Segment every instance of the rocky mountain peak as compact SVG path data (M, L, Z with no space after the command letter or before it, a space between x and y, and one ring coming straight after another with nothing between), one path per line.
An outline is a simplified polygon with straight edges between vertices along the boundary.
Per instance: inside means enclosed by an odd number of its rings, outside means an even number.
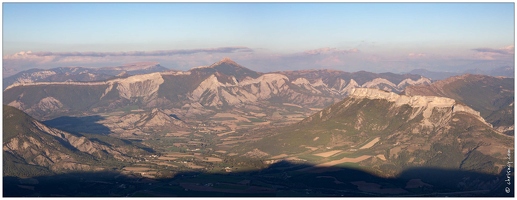
M233 76L240 81L246 78L247 77L255 78L260 77L261 73L251 70L238 64L229 58L223 58L223 59L209 66L205 66L193 68L188 71L195 71L207 74L210 74L218 72L222 74L224 74L228 76Z
M227 57L225 57L219 61L215 63L214 63L207 68L219 68L223 66L229 66L237 68L241 68L248 69L240 65L234 61Z
M236 63L228 57L225 57L218 62L223 63L225 63L238 64Z

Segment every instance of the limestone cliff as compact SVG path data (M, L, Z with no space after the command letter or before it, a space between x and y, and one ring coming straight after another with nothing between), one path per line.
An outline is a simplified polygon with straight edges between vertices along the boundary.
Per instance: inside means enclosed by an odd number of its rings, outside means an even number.
M351 92L350 97L353 98L382 99L395 103L396 106L408 105L415 108L422 108L422 112L425 119L429 118L431 114L435 108L444 108L449 109L452 113L461 112L465 112L470 114L475 117L482 122L491 127L493 126L487 123L481 116L479 112L463 104L456 102L456 100L450 98L433 96L413 96L401 95L391 92L376 89L366 88L356 88Z

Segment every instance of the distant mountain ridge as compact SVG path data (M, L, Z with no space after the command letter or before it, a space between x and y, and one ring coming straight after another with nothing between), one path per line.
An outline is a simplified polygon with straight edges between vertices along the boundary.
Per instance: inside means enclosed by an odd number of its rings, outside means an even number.
M389 73L378 74L367 72L350 73L330 70L310 71L295 71L272 73L258 73L241 66L227 58L206 67L194 68L188 71L168 71L142 74L125 77L115 77L105 81L89 82L24 82L11 85L4 90L4 102L21 109L39 119L47 119L53 117L81 113L93 113L114 111L131 105L142 109L161 108L180 108L188 110L194 109L191 113L202 113L206 110L233 108L245 105L271 105L275 103L291 103L306 107L324 107L341 100L354 88L360 87L377 88L390 91L400 92L409 85L422 84L430 84L430 80L424 77L416 75L401 75Z
M515 70L515 68L510 66L503 66L505 67L501 67L490 70L482 70L478 68L474 69L467 70L462 73L458 72L448 72L432 71L425 69L415 69L408 72L410 74L416 74L424 76L432 79L433 80L440 80L448 78L453 76L457 76L463 74L477 74L481 75L498 76L502 76L510 78L514 78Z
M114 67L91 68L79 67L61 67L49 69L32 69L24 71L3 79L3 89L4 89L14 84L38 82L88 82L103 81L118 77L126 77L132 75L144 74L148 73L168 71L168 69L155 62L142 62L136 63L127 64L122 66Z

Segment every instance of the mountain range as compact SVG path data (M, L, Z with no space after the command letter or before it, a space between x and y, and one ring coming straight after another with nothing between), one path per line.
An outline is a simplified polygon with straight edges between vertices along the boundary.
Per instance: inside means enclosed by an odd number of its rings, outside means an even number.
M390 91L401 92L409 85L422 84L430 84L430 79L417 75L403 75L388 73L378 74L366 72L351 73L331 70L274 72L265 74L253 71L239 65L229 59L224 59L210 66L194 68L188 71L168 71L113 78L107 80L86 82L72 81L62 82L33 80L15 83L6 87L4 91L4 103L19 108L37 119L44 120L66 115L91 114L116 111L128 107L135 106L141 109L160 108L164 109L173 108L181 108L190 114L194 113L203 114L212 110L218 110L239 107L244 105L267 106L277 103L288 103L295 104L305 107L325 107L340 100L348 94L352 89L360 87L377 88Z
M116 67L89 68L79 67L63 67L48 69L32 69L23 71L3 79L3 90L13 84L18 84L38 82L84 82L103 81L115 78L116 77L126 77L131 75L144 74L148 73L168 71L168 69L154 62L138 62Z
M187 71L167 70L155 63L143 63L114 68L95 69L77 68L58 68L45 71L31 70L10 77L8 87L4 78L3 135L4 178L9 177L9 187L22 194L28 190L35 196L45 190L25 183L29 177L52 182L72 172L87 171L119 174L97 180L76 180L72 185L82 185L89 188L111 188L124 195L154 195L193 191L209 195L217 192L267 194L308 194L316 190L321 194L346 194L350 196L414 195L435 196L445 195L501 194L504 186L509 155L514 145L514 78L467 74L455 76L434 82L424 76L412 74L374 73L362 71L352 73L334 70L279 71L267 73L255 72L227 58L211 65L193 68ZM117 181L122 175L128 178L122 182ZM60 186L50 190L57 191L67 187ZM172 178L162 185L163 177ZM199 177L192 172L207 173ZM369 178L362 178L357 174L363 174Z
M470 69L465 71L461 73L459 72L448 72L432 71L425 69L415 69L408 72L408 73L421 75L425 77L427 77L433 80L440 80L448 78L454 76L458 76L462 74L467 74L465 73L472 74L484 75L493 76L501 76L509 78L514 78L515 70L515 68L510 66L503 66L505 67L501 67L490 70L484 70L476 68L477 69Z

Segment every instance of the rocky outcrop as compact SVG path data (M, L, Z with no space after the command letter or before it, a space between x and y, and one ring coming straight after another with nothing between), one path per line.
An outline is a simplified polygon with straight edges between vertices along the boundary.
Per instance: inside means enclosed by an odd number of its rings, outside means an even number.
M171 132L188 130L192 127L180 119L173 116L175 115L168 114L164 111L160 109L156 108L149 111L138 111L134 113L127 114L123 116L111 116L98 122L110 129L113 133L111 133L120 136L143 135L147 135L162 131L167 131Z
M431 84L431 80L430 79L425 77L421 77L421 78L415 81L414 82L411 78L410 80L409 78L402 81L396 86L401 89L411 85L419 85L424 84L422 85L427 85Z
M401 81L400 83L396 84L386 79L380 78L376 78L363 84L361 87L366 88L372 88L390 91L396 92L400 92L402 91L408 86L412 85L429 84L431 83L430 79L423 77L419 78L421 79L415 80L417 81L408 78Z
M504 126L508 127L514 125L513 114L514 109L509 107L514 101L514 78L495 77L483 75L464 74L460 76L455 76L428 84L410 86L406 87L404 94L409 95L438 96L451 98L468 106L470 108L462 108L461 105L455 106L455 110L464 110L468 112L475 113L479 110L479 114L495 127Z
M219 107L225 105L236 105L242 103L253 103L259 100L266 100L281 93L286 89L285 85L288 80L284 75L276 74L265 74L255 79L253 78L247 78L238 83L236 80L222 84L215 75L211 75L200 84L189 96L191 101L201 102L202 105L212 107Z
M59 101L56 99L52 97L47 97L39 101L38 105L37 103L37 108L38 108L43 111L47 112L48 111L52 111L57 110L63 107L63 104Z
M421 107L431 105L434 107L451 107L455 104L455 100L448 98L443 97L427 96L413 96L399 95L395 93L376 89L366 88L355 88L349 96L352 98L357 98L380 99L384 99L390 102L394 102L397 105L402 105L406 104L415 107Z
M492 128L492 125L487 123L481 116L479 112L463 104L457 102L453 99L448 98L444 97L428 96L413 96L399 95L395 93L376 89L366 88L355 88L350 95L351 98L355 98L362 99L360 98L373 99L381 99L386 100L389 102L393 102L396 106L408 105L415 108L423 108L422 113L425 119L429 118L435 108L444 108L448 109L453 113L460 112L464 112L476 117L479 120Z
M148 113L141 115L140 119L135 123L135 126L145 128L151 128L155 127L157 128L162 127L164 128L173 126L179 128L189 128L189 125L188 125L184 122L169 115L164 112L163 110L155 108L149 113Z
M108 82L111 84L118 83L116 88L118 91L120 96L127 99L130 99L134 97L144 97L145 100L149 100L151 96L157 92L160 85L165 81L159 73L152 73L150 74L138 75L132 76L127 78Z
M358 88L361 86L353 79L352 78L349 82L349 83L346 87L341 90L340 91L341 94L348 94L354 90L352 89Z
M15 79L17 80L13 82L15 83L29 83L37 81L51 76L57 74L56 72L48 70L44 70L46 71L40 71L31 73L23 74L19 77Z
M393 83L385 79L381 78L376 78L372 80L363 84L362 87L369 88L379 87L383 84L393 88L394 88L398 87Z

